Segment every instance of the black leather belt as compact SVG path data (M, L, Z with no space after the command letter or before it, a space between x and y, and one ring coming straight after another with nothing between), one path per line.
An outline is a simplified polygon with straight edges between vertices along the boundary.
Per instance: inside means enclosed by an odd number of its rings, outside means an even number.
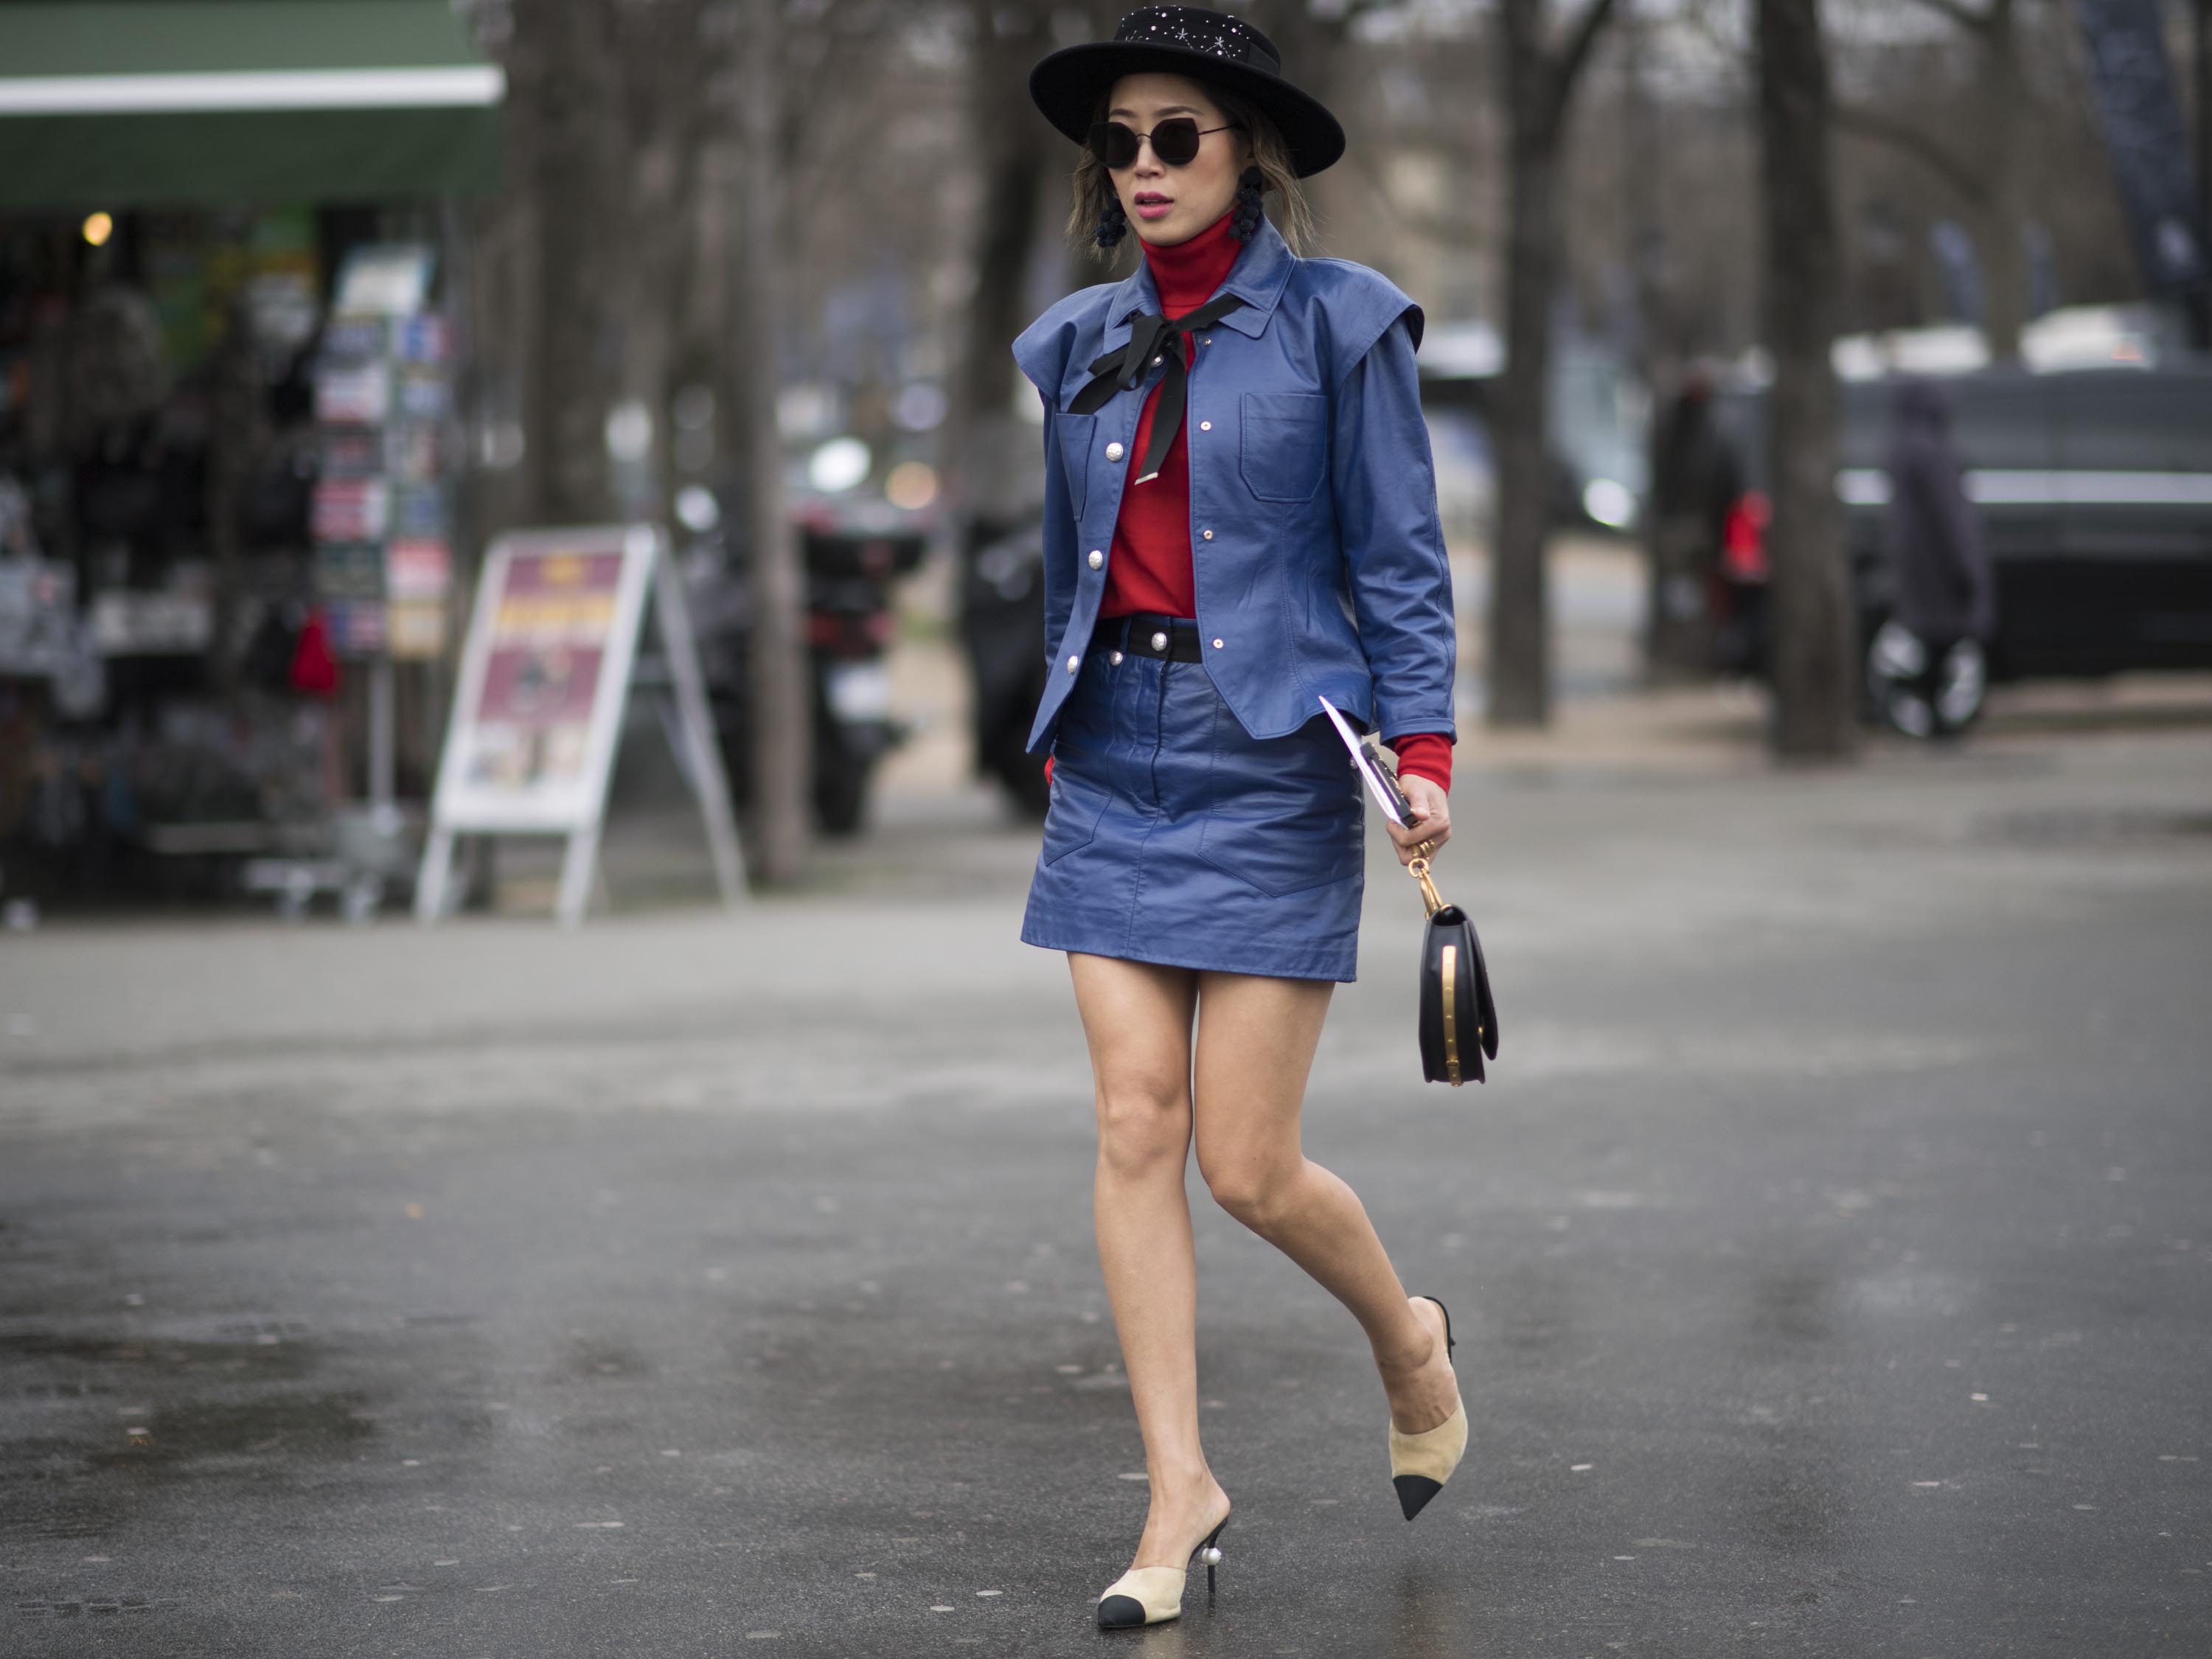
M1141 612L1101 619L1094 629L1090 649L1094 653L1139 655L1171 661L1196 662L1203 659L1198 625L1194 620L1172 618L1163 614Z

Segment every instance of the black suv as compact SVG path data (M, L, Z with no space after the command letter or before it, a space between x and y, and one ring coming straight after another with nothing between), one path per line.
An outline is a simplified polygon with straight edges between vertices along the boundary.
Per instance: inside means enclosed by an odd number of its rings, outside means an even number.
M1981 519L1997 586L1997 635L1989 653L1993 677L2095 676L2133 670L2212 670L2212 366L2039 373L1994 369L1942 378L1952 407L1951 433ZM1888 573L1884 551L1885 466L1897 380L1844 381L1838 489L1846 507L1846 537L1861 614L1861 641L1871 641L1888 611ZM1735 391L1715 399L1753 493L1765 489L1765 396ZM1731 556L1729 580L1755 587L1765 561Z

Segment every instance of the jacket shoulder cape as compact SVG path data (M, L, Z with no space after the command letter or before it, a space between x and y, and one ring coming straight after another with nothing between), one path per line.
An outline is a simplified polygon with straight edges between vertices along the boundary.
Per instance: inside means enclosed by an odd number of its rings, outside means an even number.
M1328 353L1327 386L1334 389L1401 316L1407 319L1412 345L1418 350L1425 329L1422 308L1381 272L1349 260L1322 258L1297 259L1275 309L1295 306L1307 313ZM1057 410L1071 380L1087 379L1088 364L1103 351L1101 343L1115 301L1126 284L1119 281L1081 288L1055 301L1017 337L1012 349L1018 366L1050 406Z

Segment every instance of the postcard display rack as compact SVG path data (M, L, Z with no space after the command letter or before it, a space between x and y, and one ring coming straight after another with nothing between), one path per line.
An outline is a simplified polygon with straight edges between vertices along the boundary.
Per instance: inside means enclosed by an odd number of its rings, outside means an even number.
M358 250L342 273L316 372L314 400L321 465L313 511L315 583L338 657L366 665L369 680L369 794L373 805L387 808L394 799L394 662L435 660L446 652L453 578L448 455L453 447L450 330L445 319L426 307L431 255L422 247L385 246Z

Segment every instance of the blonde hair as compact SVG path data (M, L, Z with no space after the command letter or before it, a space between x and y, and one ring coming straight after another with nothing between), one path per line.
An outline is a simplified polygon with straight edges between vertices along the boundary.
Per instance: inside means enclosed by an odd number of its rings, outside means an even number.
M1276 125L1254 105L1210 83L1200 82L1227 119L1241 127L1251 150L1252 162L1262 173L1262 194L1275 197L1277 227L1293 252L1303 255L1315 236L1312 212L1287 146ZM1119 201L1110 174L1085 146L1081 151L1072 178L1073 205L1065 232L1070 246L1104 263L1111 264L1121 249L1100 246L1095 238L1102 216ZM1094 110L1094 121L1106 120L1110 93L1101 93Z

